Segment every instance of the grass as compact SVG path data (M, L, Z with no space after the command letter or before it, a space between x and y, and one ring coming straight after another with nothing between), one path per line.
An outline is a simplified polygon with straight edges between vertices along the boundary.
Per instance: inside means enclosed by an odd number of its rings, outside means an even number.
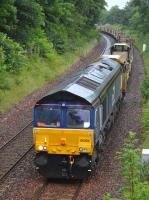
M16 104L26 96L30 94L37 89L41 88L47 82L51 81L55 79L65 72L68 68L82 56L85 56L95 45L97 41L96 39L93 40L83 45L83 46L79 48L74 52L67 53L63 55L59 56L57 56L50 61L40 58L36 55L31 56L31 57L26 60L25 66L22 71L17 74L12 74L4 73L0 75L0 86L1 84L0 93L0 113L2 113L7 112L10 108Z
M143 107L142 112L142 123L144 134L144 139L145 137L144 141L143 148L148 148L149 150L149 99L144 99ZM149 86L149 50L148 52L144 54L145 71L146 72L145 79L148 83ZM149 87L144 89L146 90L149 95Z

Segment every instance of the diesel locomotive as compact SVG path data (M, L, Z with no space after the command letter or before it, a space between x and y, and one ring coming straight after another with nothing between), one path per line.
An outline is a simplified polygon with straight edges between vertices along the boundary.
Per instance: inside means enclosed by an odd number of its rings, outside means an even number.
M129 57L130 47L126 45L122 45L126 47L121 50L121 54L114 54L120 50L119 45L116 45L111 48L111 55L107 55L96 62L91 64L51 92L37 102L34 108L34 125L33 134L36 153L35 162L36 167L43 176L50 178L67 178L82 179L87 177L91 172L99 159L100 153L104 140L106 132L110 127L114 120L114 118L119 109L122 98L126 91L126 85L128 77L128 67L130 72L131 62Z

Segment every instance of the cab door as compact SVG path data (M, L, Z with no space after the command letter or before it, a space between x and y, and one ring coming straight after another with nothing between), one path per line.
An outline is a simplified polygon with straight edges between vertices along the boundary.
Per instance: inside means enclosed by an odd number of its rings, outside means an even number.
M103 142L102 131L101 132L102 128L102 111L103 113L102 105L98 106L95 110L95 125L94 123L95 129L95 144L97 144L98 142L99 145Z

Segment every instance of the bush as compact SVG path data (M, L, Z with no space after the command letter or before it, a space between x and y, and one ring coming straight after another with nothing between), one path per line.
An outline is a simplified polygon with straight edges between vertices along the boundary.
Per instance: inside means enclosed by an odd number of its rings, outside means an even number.
M117 154L119 155L117 157L121 162L122 166L121 171L122 176L124 180L124 184L122 188L121 189L121 199L128 200L148 200L149 198L149 186L148 188L149 182L144 179L141 178L141 165L140 150L136 148L138 141L137 139L136 141L136 134L132 132L129 132L128 138L125 141L124 147L123 148L121 152ZM104 199L105 200L116 200L112 198L111 199L110 195L106 195Z
M30 41L27 43L27 47L28 53L35 53L39 55L41 57L48 58L50 60L52 59L55 53L55 51L53 47L53 44L49 41L48 40L43 30L39 29L34 29L33 31L32 29L33 36L34 34L34 38Z
M147 148L149 147L149 138L148 140L149 136L149 101L146 101L144 104L143 110L143 114L141 119L142 125L142 129L144 133L143 136L144 140L145 139L144 143L144 147Z
M149 99L149 77L146 77L142 84L141 89L142 94L145 99Z
M2 69L5 68L5 57L4 52L2 47L0 47L0 71L4 70Z
M51 41L53 43L54 47L59 54L61 54L67 51L68 50L68 46L69 42L68 35L66 28L62 25L58 25L53 23L52 25L52 23L48 25L47 30L48 28L47 35L48 39L49 37L49 41Z
M0 60L1 58L0 64L1 70L2 70L10 72L16 72L20 70L24 63L25 58L24 55L24 51L22 47L19 44L8 37L7 38L6 34L0 33Z

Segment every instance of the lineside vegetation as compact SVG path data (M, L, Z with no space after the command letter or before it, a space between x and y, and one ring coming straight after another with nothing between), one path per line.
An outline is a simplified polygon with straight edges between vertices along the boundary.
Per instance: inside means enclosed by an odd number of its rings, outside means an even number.
M95 38L98 39L98 35L95 29L95 24L99 19L100 14L105 4L104 0L40 0L2 0L0 3L0 112L3 112L7 110L15 103L23 97L27 95L35 89L42 86L45 81L53 80L58 75L66 70L66 68L80 57L75 54L85 53L87 49L91 49L95 43Z
M106 193L104 200L116 200L120 199L133 200L145 200L149 199L149 168L148 166L144 168L144 175L142 178L141 159L141 148L149 148L149 32L149 0L130 0L124 9L119 9L118 7L114 7L109 11L104 11L102 20L105 24L107 23L115 26L116 27L120 28L122 32L125 32L133 38L135 42L135 44L139 49L144 59L145 69L145 79L142 84L140 89L142 93L142 115L141 120L143 137L142 141L136 141L134 133L129 133L128 138L126 139L124 147L119 157L118 157L122 164L122 176L124 179L124 184L119 192L120 197L118 199L110 197L110 195ZM145 52L142 51L143 44L147 44L147 48ZM139 149L135 148L140 144ZM119 14L123 12L123 15Z
M138 145L138 141L136 138L136 134L133 132L129 132L124 144L124 146L121 152L117 153L117 159L120 160L122 166L121 169L121 174L123 177L124 183L119 192L119 198L113 198L108 194L105 195L104 200L118 200L122 199L127 200L145 200L149 199L149 167L147 168L142 168L141 164L140 149L135 147Z

